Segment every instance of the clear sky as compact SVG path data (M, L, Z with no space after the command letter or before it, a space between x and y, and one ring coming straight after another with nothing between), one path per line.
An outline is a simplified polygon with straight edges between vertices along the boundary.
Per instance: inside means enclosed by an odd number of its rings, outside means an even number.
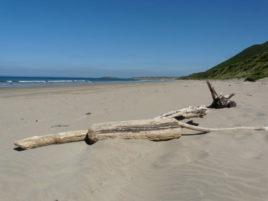
M243 49L254 44L262 43L268 40L268 0L262 0L157 0L31 0L0 0L0 75L57 76L76 76L89 77L112 76L126 77L137 76L178 76L206 70L239 52Z

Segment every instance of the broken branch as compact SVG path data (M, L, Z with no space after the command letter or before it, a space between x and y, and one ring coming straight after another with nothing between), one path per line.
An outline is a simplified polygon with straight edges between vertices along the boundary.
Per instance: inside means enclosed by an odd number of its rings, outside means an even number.
M234 94L233 93L229 95L218 95L215 90L211 83L208 80L206 81L209 89L211 93L212 99L213 97L213 100L212 104L208 107L213 108L223 108L228 107L228 108L237 106L235 102L230 100L230 98L234 96Z
M64 143L80 141L84 140L88 131L89 130L78 130L80 131L75 131L63 132L56 134L47 135L43 136L35 136L16 141L14 144L22 149L30 149L38 147L45 146L53 144L60 144Z
M182 122L179 121L178 123L182 128L186 128L192 130L205 132L222 131L230 131L245 130L249 130L264 131L268 131L268 127L239 127L223 128L209 128L197 126L193 126L186 123Z
M160 116L153 118L155 119L159 119L174 118L178 120L180 120L192 118L197 117L201 117L201 118L206 115L208 111L206 107L205 106L201 106L197 107L190 106L187 108L185 108L173 111L163 114Z

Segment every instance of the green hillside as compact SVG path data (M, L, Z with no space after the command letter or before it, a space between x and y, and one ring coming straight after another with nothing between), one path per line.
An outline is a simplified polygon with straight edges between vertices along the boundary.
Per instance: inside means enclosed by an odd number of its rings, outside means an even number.
M181 79L222 79L241 78L245 78L251 80L255 80L263 78L268 76L268 42L258 45L254 45L244 50L238 54L231 58L208 70L204 72L191 74L190 76L181 77Z

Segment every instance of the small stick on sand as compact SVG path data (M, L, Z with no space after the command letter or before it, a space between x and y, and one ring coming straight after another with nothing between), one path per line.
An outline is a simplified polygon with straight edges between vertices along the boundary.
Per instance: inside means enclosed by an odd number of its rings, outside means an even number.
M247 130L264 131L268 131L268 127L239 127L223 128L210 128L195 126L190 125L186 123L179 121L178 120L178 124L183 128L186 128L192 130L205 132L222 131L230 131L243 130Z

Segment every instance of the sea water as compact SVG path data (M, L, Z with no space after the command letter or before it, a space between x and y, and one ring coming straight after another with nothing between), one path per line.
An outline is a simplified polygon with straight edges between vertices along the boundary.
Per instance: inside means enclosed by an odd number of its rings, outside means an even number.
M65 85L82 85L98 83L119 83L134 82L138 82L147 81L145 80L139 80L132 78L119 78L105 77L97 78L67 77L26 77L6 76L0 76L0 87L23 87L44 86Z

